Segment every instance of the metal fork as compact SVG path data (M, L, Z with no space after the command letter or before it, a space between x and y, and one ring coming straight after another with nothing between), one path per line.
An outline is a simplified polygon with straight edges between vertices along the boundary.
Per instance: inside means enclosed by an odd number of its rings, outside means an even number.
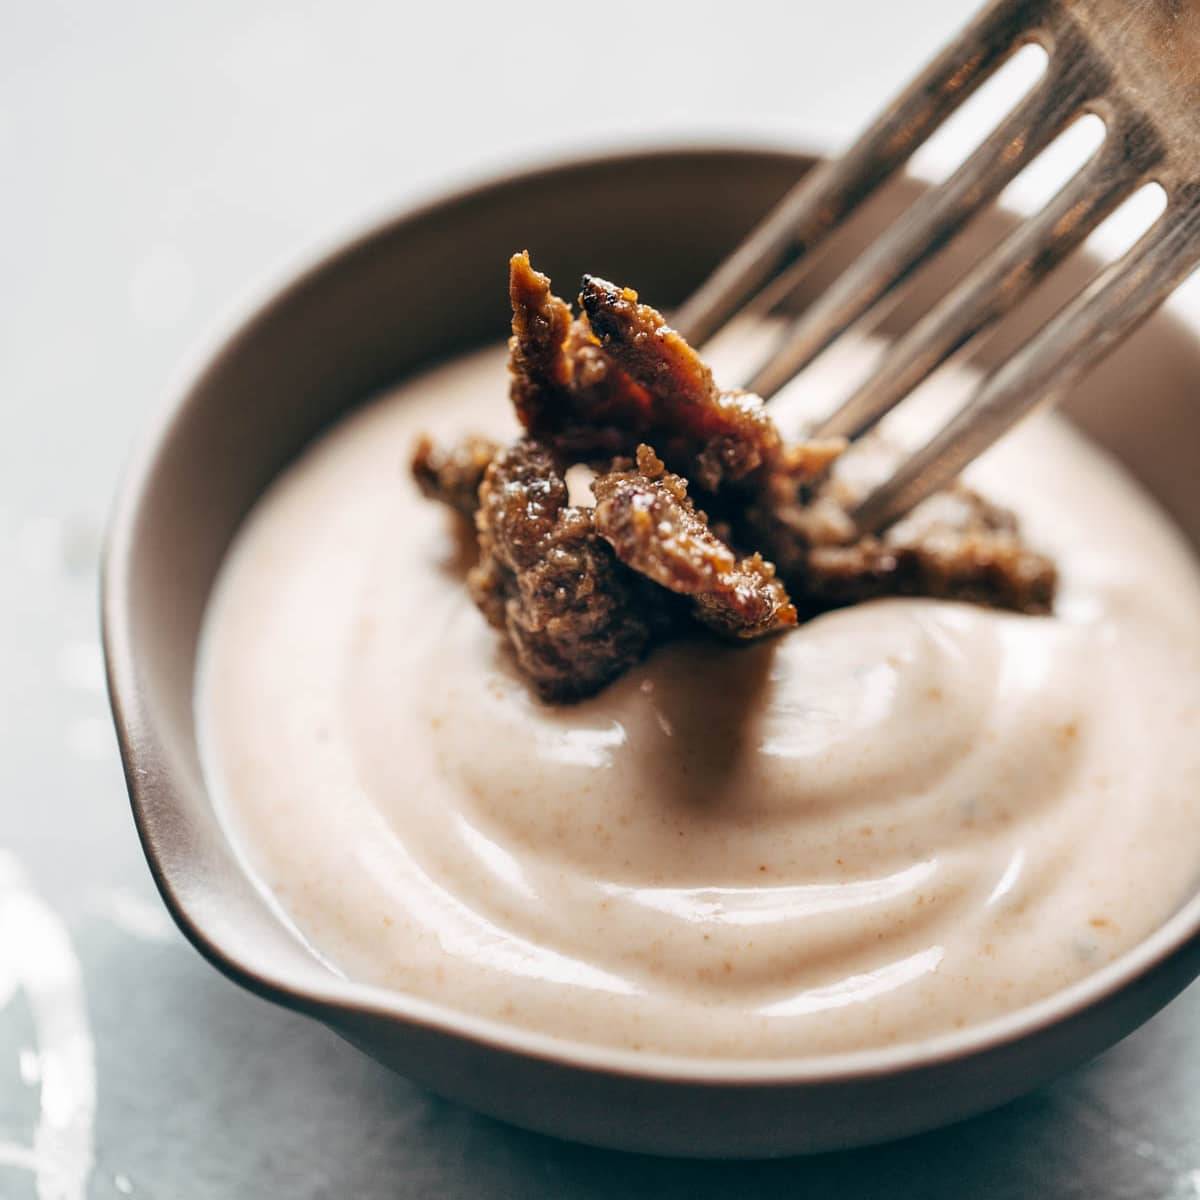
M786 294L811 252L900 167L948 116L1025 43L1040 44L1049 61L1039 82L950 178L929 193L864 253L792 325L746 386L768 399L859 319L864 318L939 251L1076 117L1094 112L1107 127L1103 145L1040 213L1023 223L889 348L873 375L817 431L819 436L859 437L952 355L1010 310L1123 201L1148 182L1159 182L1168 196L1165 210L1138 242L985 379L957 415L861 502L852 515L861 533L883 529L943 486L1032 409L1059 396L1151 314L1200 261L1200 0L994 0L924 70L840 159L828 161L807 175L681 309L674 322L693 343L701 345L765 287Z

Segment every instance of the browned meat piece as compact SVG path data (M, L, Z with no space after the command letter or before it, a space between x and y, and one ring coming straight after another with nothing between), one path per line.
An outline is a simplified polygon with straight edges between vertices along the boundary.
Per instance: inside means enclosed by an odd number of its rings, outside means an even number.
M533 269L526 251L510 260L510 297L513 313L510 347L510 395L519 420L530 435L571 457L582 459L606 458L631 453L636 443L630 431L645 424L651 398L603 352L584 319L573 319L569 305L552 293L549 278Z
M881 537L866 537L849 546L815 546L808 554L805 591L819 607L849 604L882 595L899 594L963 601L1037 615L1051 612L1057 584L1057 569L1050 559L1030 549L1022 540L1014 514L992 504L960 484L934 498Z
M719 392L706 365L652 307L637 303L636 294L592 277L585 278L580 301L587 314L572 321L570 306L552 294L550 280L532 268L527 252L510 261L510 297L513 309L513 334L510 344L511 397L524 429L568 457L595 462L633 453L640 441L654 444L670 466L686 474L695 486L714 493L723 484L750 480L769 468L800 483L813 477L845 446L843 441L805 443L786 448L759 398L744 392Z
M669 327L657 310L640 303L636 292L586 275L579 298L591 328L608 356L651 395L652 401L637 432L640 439L661 447L665 460L685 471L694 483L712 493L722 484L742 481L780 461L784 445L760 398L747 392L720 392L707 366L680 335Z
M946 490L882 536L858 537L849 515L865 483L852 477L871 457L837 462L846 445L842 439L785 444L757 396L719 391L701 358L635 293L586 276L578 319L522 253L509 263L514 332L510 344L511 398L529 437L503 450L479 437L445 450L422 438L413 455L413 473L426 494L474 517L480 556L468 579L472 594L489 621L507 634L522 670L546 700L571 700L597 691L639 658L689 610L696 621L725 636L750 639L791 625L822 610L888 595L919 595L992 605L1029 613L1050 612L1057 582L1054 564L1024 545L1014 516L959 485ZM577 461L596 468L594 509L570 505L564 469ZM716 518L712 524L689 495L689 480Z
M522 425L534 436L544 433L557 416L558 397L570 389L572 382L572 363L565 350L573 319L569 306L552 293L549 279L533 269L526 251L511 257L509 290L513 316L510 349L511 398Z
M623 562L671 592L692 597L696 618L721 635L748 640L794 625L798 618L782 584L775 578L774 568L757 554L741 559L710 530L705 514L696 510L688 494L686 480L668 471L649 446L640 445L635 468L630 464L615 464L614 470L597 476L591 487L596 497L595 526Z
M428 435L423 435L414 446L411 462L411 470L422 492L428 497L446 504L469 518L473 517L478 507L478 491L487 467L501 448L494 440L477 435L468 435L449 448L438 447Z
M570 505L560 462L551 450L531 440L522 440L498 454L486 471L479 493L480 506L476 515L481 560L468 577L473 596L490 623L506 632L522 669L545 700L574 700L596 691L640 658L666 621L664 607L641 580L621 565L593 527L593 510Z
M1015 516L959 483L939 494L884 534L857 539L848 512L859 495L835 474L810 497L790 502L764 497L744 511L738 533L770 554L801 608L809 613L888 595L911 595L970 602L1032 614L1051 612L1058 576L1052 561L1030 549L1022 540Z

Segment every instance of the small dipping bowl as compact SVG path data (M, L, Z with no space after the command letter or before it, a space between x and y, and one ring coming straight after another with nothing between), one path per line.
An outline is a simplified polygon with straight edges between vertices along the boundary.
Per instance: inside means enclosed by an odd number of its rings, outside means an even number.
M446 1005L345 980L324 967L281 922L244 871L214 811L201 768L192 706L197 644L213 581L240 522L269 485L311 441L357 405L436 361L500 339L509 326L503 274L509 253L528 246L551 277L568 282L588 270L635 285L657 305L678 303L815 160L780 150L682 148L607 156L521 173L453 195L373 227L320 259L252 310L199 363L140 446L124 481L106 549L103 628L111 700L135 819L151 870L171 914L196 948L227 976L262 997L317 1018L371 1056L444 1096L523 1127L612 1148L691 1156L770 1156L850 1147L918 1132L994 1107L1100 1052L1135 1029L1200 973L1200 894L1123 957L1045 1001L983 1024L912 1044L833 1056L756 1061L708 1060L607 1049L480 1019ZM1116 454L1167 510L1193 543L1200 541L1200 484L1192 448L1200 443L1200 409L1191 398L1200 369L1200 340L1180 319L1160 314L1086 382L1067 408L1093 438ZM888 318L884 333L901 331L1013 221L996 212L979 221ZM834 250L815 261L802 289L810 296L922 190L905 179L882 194L852 223ZM977 356L982 367L998 361L1090 272L1082 262L1071 264Z

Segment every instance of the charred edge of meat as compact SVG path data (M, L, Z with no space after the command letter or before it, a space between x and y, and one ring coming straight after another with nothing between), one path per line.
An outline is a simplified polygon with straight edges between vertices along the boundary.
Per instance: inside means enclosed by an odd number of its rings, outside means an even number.
M550 279L533 269L526 253L510 260L510 297L513 309L513 333L509 345L510 393L516 413L527 433L569 457L592 460L630 453L637 440L635 431L645 426L651 409L650 396L603 351L584 317L573 319L568 305L552 293Z
M510 259L509 291L512 313L512 336L509 343L511 380L510 395L519 419L534 434L545 423L546 409L552 407L571 384L571 368L565 349L573 318L569 306L551 292L550 278L533 269L528 253L524 250Z
M652 396L652 410L646 431L662 431L661 451L670 464L686 471L695 484L713 492L723 483L744 480L779 460L784 447L777 429L759 397L741 391L720 392L708 368L680 334L670 328L656 310L639 302L637 293L592 276L584 276L579 301L604 351Z

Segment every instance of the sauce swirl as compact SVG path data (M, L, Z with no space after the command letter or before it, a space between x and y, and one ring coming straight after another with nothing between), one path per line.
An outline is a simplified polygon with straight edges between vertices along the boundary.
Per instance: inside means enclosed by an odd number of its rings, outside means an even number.
M208 618L197 697L207 777L247 866L313 948L344 974L487 1016L585 1041L688 1055L754 1057L830 1053L910 1041L996 1016L1059 990L1137 943L1186 899L1200 872L1200 574L1178 533L1120 469L1054 417L1037 417L972 468L971 483L1017 511L1031 540L1056 556L1063 576L1058 615L1035 619L925 600L884 600L825 615L784 636L738 650L699 641L666 646L590 701L556 708L535 701L462 589L460 555L445 515L420 499L399 464L418 430L506 432L501 357L490 352L446 366L353 415L303 455L250 514L226 565ZM949 396L941 383L909 419L918 425Z

